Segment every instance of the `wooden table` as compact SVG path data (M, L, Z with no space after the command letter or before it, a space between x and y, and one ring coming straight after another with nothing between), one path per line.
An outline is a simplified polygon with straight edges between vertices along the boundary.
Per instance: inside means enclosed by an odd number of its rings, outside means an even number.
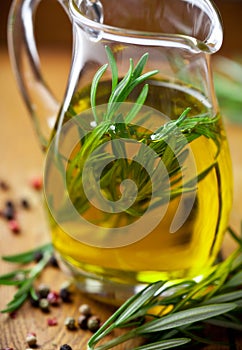
M0 180L8 181L9 191L0 190L0 204L11 198L19 206L22 198L27 198L32 206L29 210L19 209L18 216L22 231L18 234L12 234L4 220L0 219L0 255L13 254L30 249L49 241L49 236L42 205L42 197L40 192L34 190L30 185L30 180L34 177L42 174L43 162L43 156L37 143L30 119L19 95L9 62L7 51L3 49L0 53L0 150L1 154L0 173ZM93 312L99 315L103 321L114 312L113 308L88 299L88 298L80 293L76 292L72 304L64 304L60 307L52 308L51 314L44 314L38 309L34 309L27 303L18 311L14 319L5 314L0 314L0 349L10 347L16 350L22 350L26 348L25 338L28 332L37 332L38 348L45 350L55 350L65 343L70 344L74 350L86 348L87 341L92 333L80 330L73 332L68 331L63 324L66 316L78 316L78 306L83 303L87 303L91 305ZM231 150L233 163L235 184L234 199L234 204L231 216L231 224L238 232L242 216L242 207L241 203L242 189L242 159L241 150L242 126L232 124L226 123ZM70 60L70 54L64 51L52 53L44 50L42 56L44 64L45 75L59 98L62 96ZM67 276L54 268L48 268L41 277L40 282L48 283L58 289ZM0 309L3 309L14 293L14 287L0 287ZM0 274L13 270L13 265L0 261ZM235 248L227 236L224 242L224 251L226 255ZM49 317L57 317L58 325L51 327L46 324ZM207 346L206 349L222 350L228 348L223 346ZM132 343L123 347L116 347L116 349L133 349ZM238 339L236 349L242 349L242 341Z

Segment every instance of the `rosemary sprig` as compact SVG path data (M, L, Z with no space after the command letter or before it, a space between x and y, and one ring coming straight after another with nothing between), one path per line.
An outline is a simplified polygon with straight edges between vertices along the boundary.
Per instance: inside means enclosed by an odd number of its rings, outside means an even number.
M242 331L242 323L240 318L242 306L242 239L238 238L230 227L229 232L235 237L239 247L225 260L212 267L210 271L198 281L192 280L185 280L178 282L160 281L149 285L128 300L115 312L89 340L88 345L88 350L107 350L112 348L131 339L138 338L145 340L145 345L137 347L133 350L154 349L169 349L173 347L178 347L187 343L193 344L200 343L207 343L212 342L208 339L203 339L196 331L195 325L199 326L199 330L203 329L207 324L215 325L224 328L231 328L235 330ZM103 339L116 329L122 329L123 334L103 343ZM102 345L98 344L102 340Z
M18 288L17 292L14 294L13 298L7 305L5 309L1 310L2 313L13 312L22 306L22 305L30 296L35 300L39 299L34 290L34 283L36 279L47 265L53 253L53 246L49 243L37 248L20 254L8 256L3 256L2 259L11 263L17 263L15 264L25 265L33 262L36 253L41 253L42 257L40 261L31 267L25 268L19 268L9 273L0 276L0 285L12 285Z
M106 46L106 51L109 63L99 68L93 79L90 94L91 105L96 125L94 129L80 141L80 149L73 158L68 160L68 165L66 171L66 181L68 189L68 194L77 210L82 214L91 207L82 183L87 183L84 178L83 169L87 162L92 165L88 173L88 179L94 179L89 183L93 194L97 195L98 190L95 186L99 180L102 193L110 202L116 202L120 197L120 183L126 179L134 179L137 187L137 197L132 206L122 212L130 219L142 216L150 205L150 209L166 203L186 192L195 191L197 182L201 181L216 165L216 158L220 151L220 143L219 116L212 117L204 113L193 116L191 108L187 108L176 120L170 120L153 132L146 130L141 131L139 127L135 126L135 118L144 104L148 94L149 86L145 81L157 74L157 70L143 73L148 57L147 53L143 55L135 66L131 58L128 73L119 81L117 64L110 48ZM201 136L211 139L217 147L217 153L214 158L214 163L204 171L183 184L182 172L185 166L185 162L189 154L187 146ZM99 82L109 66L112 74L112 85L107 105L107 110L98 117L96 99ZM106 151L96 154L95 150L100 149L106 143L118 139L128 139L141 145L137 154L127 161L125 144L119 143L119 149L115 149L116 143L112 142L113 154ZM126 102L130 94L140 84L141 90L133 106L126 115L119 111L122 102ZM164 164L170 181L162 181L161 175L161 168ZM155 198L151 205L150 201L153 191ZM157 158L151 156L151 150L157 154ZM103 170L99 179L96 174L100 173L99 168ZM104 170L103 164L110 164ZM80 127L79 134L84 134ZM60 212L60 217L63 218L63 212ZM103 197L99 196L102 202ZM143 163L143 167L138 165Z

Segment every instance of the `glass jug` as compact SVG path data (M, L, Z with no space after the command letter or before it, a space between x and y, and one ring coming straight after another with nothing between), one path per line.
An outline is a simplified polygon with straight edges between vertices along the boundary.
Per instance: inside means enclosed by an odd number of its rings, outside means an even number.
M216 259L228 222L232 199L232 181L230 157L225 133L214 91L210 61L211 55L219 50L223 36L219 14L210 0L123 0L120 7L115 0L59 0L70 19L73 29L73 56L64 101L60 104L55 98L42 77L34 36L34 14L40 0L14 0L9 19L9 51L20 90L33 120L40 143L46 153L45 178L45 195L53 245L64 269L74 277L80 289L104 300L119 303L138 290L141 285L160 280L191 278L202 275Z

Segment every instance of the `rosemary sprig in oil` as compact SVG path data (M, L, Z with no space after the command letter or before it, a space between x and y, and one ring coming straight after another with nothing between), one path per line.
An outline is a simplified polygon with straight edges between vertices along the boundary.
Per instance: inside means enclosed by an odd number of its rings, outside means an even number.
M73 204L80 214L84 213L89 207L89 202L86 195L83 183L84 175L83 170L88 161L92 165L89 170L88 177L94 180L90 182L92 188L92 193L96 194L99 190L94 186L99 182L102 193L109 201L115 203L120 197L120 185L124 179L133 179L137 187L137 197L132 206L123 211L129 218L142 216L146 210L164 204L186 192L196 191L196 184L204 178L216 165L216 158L220 151L219 116L211 117L209 112L193 116L190 106L175 120L169 120L153 132L135 125L137 115L146 101L149 89L149 79L158 73L157 69L143 74L148 58L147 53L142 56L135 67L131 58L129 69L126 75L119 81L117 65L111 50L107 46L106 50L109 63L101 67L94 76L91 88L90 97L92 110L95 122L95 127L85 137L80 140L79 151L69 160L65 175L69 195ZM207 169L185 182L182 175L189 152L188 145L200 137L206 137L215 143L217 150L213 164ZM97 112L96 96L99 83L109 65L112 75L112 85L106 111L101 116ZM116 143L112 141L124 139L142 145L132 159L127 160L127 152L125 143L119 142L119 149L115 149ZM127 100L130 94L139 84L141 90L135 102L125 116L120 108L121 104ZM104 148L103 152L98 151L98 157L96 151L110 141L112 145L112 152L107 152ZM163 172L164 176L168 173L169 182L161 178L161 168L164 164L167 172ZM155 192L155 199L150 207L150 199ZM102 169L101 177L97 179L98 169ZM158 157L150 157L152 151ZM110 164L102 170L103 164ZM84 133L80 126L80 136ZM161 189L160 184L165 184Z

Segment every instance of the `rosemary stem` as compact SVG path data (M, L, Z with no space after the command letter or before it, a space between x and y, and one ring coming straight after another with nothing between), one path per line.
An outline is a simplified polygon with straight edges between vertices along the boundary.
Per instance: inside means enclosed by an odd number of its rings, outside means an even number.
M241 240L234 231L231 227L228 227L228 231L233 239L239 244L242 249L242 244ZM242 231L242 220L241 222L241 233Z

